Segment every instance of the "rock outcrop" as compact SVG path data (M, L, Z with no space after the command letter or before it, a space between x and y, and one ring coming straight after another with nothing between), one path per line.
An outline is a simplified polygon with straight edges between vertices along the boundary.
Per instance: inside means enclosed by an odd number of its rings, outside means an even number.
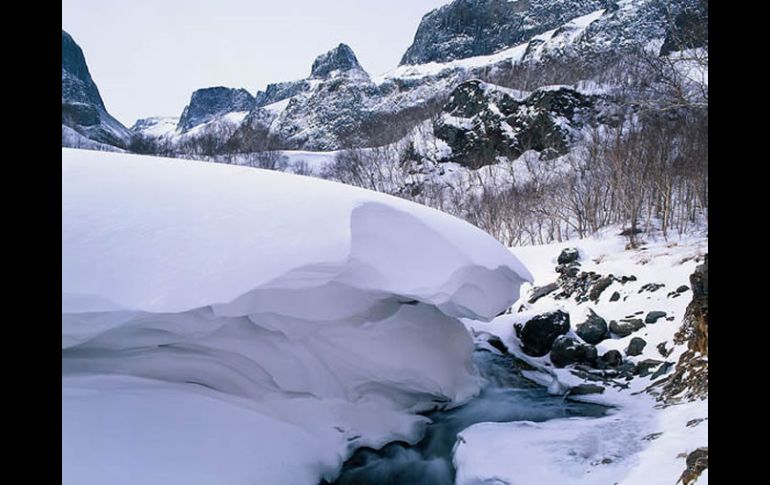
M535 317L523 324L515 324L514 327L516 334L522 342L522 348L525 353L532 356L544 356L550 351L554 342L559 336L567 333L570 328L570 321L569 314L558 309L557 311L546 313Z
M210 121L218 117L234 112L249 112L254 106L254 97L244 89L234 89L220 86L200 89L196 90L192 95L189 103L185 108L179 120L178 128L183 132L187 131L196 126Z
M421 64L429 62L444 62L492 53L527 41L536 35L558 27L571 19L600 9L607 3L600 0L457 0L426 14L421 21L412 44L402 58L401 64Z
M445 161L451 161L474 169L497 162L497 156L517 157L527 150L538 150L544 158L550 158L567 152L577 131L602 119L599 96L586 95L568 87L542 88L522 99L516 99L513 92L476 80L470 80L459 85L451 94L434 128L434 134L451 148L451 153Z
M119 148L126 148L130 142L131 132L107 112L105 105L97 87L90 74L82 49L66 31L62 30L62 126L70 129L62 131L62 146L72 146L83 147L83 140L74 135L71 130L96 144L107 145Z

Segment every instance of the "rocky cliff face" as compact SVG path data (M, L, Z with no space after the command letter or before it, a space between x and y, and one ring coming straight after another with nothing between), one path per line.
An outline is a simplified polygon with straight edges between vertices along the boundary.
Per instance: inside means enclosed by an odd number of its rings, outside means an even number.
M687 349L680 357L677 363L677 371L666 380L663 384L662 392L658 399L668 404L672 404L684 401L691 401L708 398L708 255L706 255L703 264L699 265L690 277L690 282L693 294L692 300L687 307L682 325L674 340L676 344L687 344Z
M360 75L368 78L368 76L359 63L354 53L350 47L342 43L335 48L321 55L315 59L311 69L311 78L318 79L327 79L336 75L342 75L349 74Z
M424 16L419 26L413 42L402 58L401 64L421 64L429 62L443 62L488 54L526 42L534 36L558 27L571 19L603 8L608 2L597 0L456 0L451 3L433 11Z
M62 31L62 102L76 102L85 103L105 109L104 104L97 87L92 79L83 54L82 50L67 32Z
M472 79L461 84L454 90L434 127L435 136L448 144L451 150L448 160L474 169L495 162L497 156L517 157L527 150L538 150L544 158L550 158L567 152L577 131L587 125L611 122L609 114L611 103L599 96L587 95L568 87L557 87L540 89L526 96Z
M86 139L99 143L121 148L127 148L131 135L130 131L108 113L96 85L90 75L82 50L68 33L62 30L62 125L72 130ZM76 137L68 130L63 130L62 146L71 146L73 141ZM77 146L84 145L81 139Z
M197 90L192 94L190 102L184 110L180 118L178 127L183 133L196 126L232 112L239 112L250 111L254 106L254 97L244 89L234 89L223 87L212 87Z
M181 118L178 131L184 132L199 124L216 122L234 111L250 111L245 117L227 120L239 126L231 147L242 151L264 149L266 139L273 149L329 150L390 144L404 137L413 127L433 116L452 94L456 101L447 106L435 126L435 136L453 148L450 160L471 167L500 156L514 157L531 148L550 158L567 150L575 134L585 123L603 122L599 111L587 105L597 100L583 95L575 89L543 91L528 101L505 99L505 88L490 98L490 91L461 83L477 78L495 82L509 72L515 78L521 65L539 66L553 60L556 66L580 65L582 61L617 57L630 49L663 44L677 15L703 0L625 0L619 3L606 0L457 0L424 16L412 45L404 56L403 65L381 77L371 78L362 68L351 48L343 43L314 59L308 78L270 84L253 98L244 90L213 88L196 91ZM569 83L592 78L586 77L548 82ZM463 109L458 106L464 100L471 103ZM146 134L158 133L162 130L142 130ZM493 56L466 58L496 52ZM516 45L502 54L497 51Z

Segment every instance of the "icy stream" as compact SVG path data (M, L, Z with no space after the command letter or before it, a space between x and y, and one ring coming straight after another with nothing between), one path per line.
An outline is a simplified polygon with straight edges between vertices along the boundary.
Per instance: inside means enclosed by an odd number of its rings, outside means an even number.
M488 383L479 395L461 407L446 411L433 412L427 415L433 421L427 428L425 437L413 447L403 443L392 443L379 450L364 448L357 450L345 464L341 474L334 485L401 485L405 484L434 485L450 485L454 484L455 472L452 463L452 450L458 433L471 425L481 422L507 422L524 420L538 422L559 418L578 416L598 417L604 415L607 408L597 405L570 401L558 396L549 395L545 389L522 377L518 363L511 356L499 356L486 351L476 350L473 357L475 364Z

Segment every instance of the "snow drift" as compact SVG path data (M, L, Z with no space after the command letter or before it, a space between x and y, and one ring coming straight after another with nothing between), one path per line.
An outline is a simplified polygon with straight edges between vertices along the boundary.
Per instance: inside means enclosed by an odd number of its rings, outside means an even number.
M62 390L64 483L307 484L334 477L349 454L360 446L379 446L391 440L417 441L425 419L414 412L464 402L479 390L479 380L471 362L472 340L458 318L490 320L518 298L520 285L532 276L509 251L481 230L441 212L389 196L321 180L255 169L151 157L62 149Z

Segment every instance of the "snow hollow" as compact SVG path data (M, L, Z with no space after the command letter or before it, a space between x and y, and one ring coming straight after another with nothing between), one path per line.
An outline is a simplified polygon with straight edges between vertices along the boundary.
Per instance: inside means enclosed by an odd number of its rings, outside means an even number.
M416 413L462 405L480 391L482 381L472 361L473 341L460 319L489 321L518 299L521 283L533 281L529 271L504 247L477 227L441 212L397 198L323 180L250 168L116 153L62 149L62 483L93 484L307 484L336 478L345 460L359 447L377 448L391 441L418 442L429 419Z

